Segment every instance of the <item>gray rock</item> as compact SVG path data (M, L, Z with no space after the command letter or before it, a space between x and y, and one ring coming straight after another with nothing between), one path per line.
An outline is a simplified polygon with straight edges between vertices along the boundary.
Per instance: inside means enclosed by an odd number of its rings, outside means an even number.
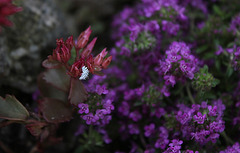
M13 15L10 18L14 25L12 27L4 28L0 34L0 86L4 84L17 88L25 92L33 92L36 88L36 80L37 76L41 71L41 63L44 57L41 57L41 55L47 56L45 55L51 54L52 50L55 46L55 40L63 36L67 35L67 29L66 24L68 23L64 17L61 11L53 0L22 0L17 2L19 6L23 7L23 11ZM49 46L51 46L49 50L45 50Z

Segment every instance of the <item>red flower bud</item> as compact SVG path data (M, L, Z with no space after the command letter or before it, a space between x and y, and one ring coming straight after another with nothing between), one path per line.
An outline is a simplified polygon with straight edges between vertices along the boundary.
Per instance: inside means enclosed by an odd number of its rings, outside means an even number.
M76 48L79 49L80 49L84 48L89 40L89 38L91 34L92 31L90 25L86 30L79 35L77 42Z
M105 48L101 51L100 55L102 55L100 56L104 58L107 54L108 52L107 53L106 48Z
M100 66L102 64L103 60L107 53L106 50L106 48L104 48L101 52L101 53L97 55L94 59L94 65L96 65Z
M81 53L81 58L85 58L89 57L89 56L91 53L97 39L98 38L94 38L87 46L85 49L84 47L84 49Z
M105 70L111 62L112 58L112 56L110 56L104 60L102 64L102 66Z
M67 48L71 51L73 46L73 36L72 36L68 37L69 38L65 41L67 42L65 43Z
M81 60L76 61L71 67L69 72L68 73L69 75L75 78L81 76L82 70L83 65L84 67L84 63L83 59L79 59Z
M61 39L57 39L56 44L57 42L57 46L55 50L53 50L53 55L49 57L52 58L54 60L56 60L61 63L67 63L68 61L71 57L71 48L72 50L71 39L73 38L69 37L66 42L65 44L62 38Z

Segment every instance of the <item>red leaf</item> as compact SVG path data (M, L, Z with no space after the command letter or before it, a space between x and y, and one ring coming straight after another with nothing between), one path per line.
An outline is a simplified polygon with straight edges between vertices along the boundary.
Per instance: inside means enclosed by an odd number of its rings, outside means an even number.
M70 107L65 103L63 101L51 98L45 98L39 102L39 106L40 110L42 113L44 118L47 122L54 123L58 123L68 121L72 118L72 108Z
M67 93L54 87L50 84L47 83L43 78L43 73L41 73L38 77L37 84L38 82L38 88L40 91L41 96L51 98L58 99L66 102L68 101L67 97L68 99L67 95L68 97Z
M67 76L66 69L63 67L56 69L48 69L45 73L44 71L43 78L47 83L48 83L59 89L64 91L67 92L69 91L70 77L68 74Z
M47 59L42 62L42 66L48 69L58 68L62 65L57 61Z
M73 78L71 78L70 92L69 95L68 99L69 99L71 104L76 105L77 105L82 102L86 100L87 100L88 95L86 89L85 90L84 86L80 80Z
M1 97L0 98L0 118L8 119L9 120L19 120L23 121L27 119L29 117L29 113L26 109L14 96L8 95L7 95L5 99Z
M42 133L43 129L42 128L46 126L46 124L41 122L37 122L35 123L27 124L26 127L32 135L37 137Z

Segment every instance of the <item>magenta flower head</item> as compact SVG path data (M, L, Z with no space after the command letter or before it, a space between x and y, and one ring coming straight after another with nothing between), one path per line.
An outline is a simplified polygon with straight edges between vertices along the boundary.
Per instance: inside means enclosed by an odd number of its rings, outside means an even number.
M155 124L151 123L150 125L146 125L144 128L145 132L144 134L147 138L148 137L153 133L155 128Z
M79 111L77 111L81 114L85 113L88 114L89 112L88 104L80 103L79 105L78 103Z
M196 116L195 114L193 117L195 119L195 123L196 122L199 124L203 124L205 119L206 119L206 114L202 115L201 111L200 113L199 111Z
M85 123L89 125L95 123L97 119L96 119L95 115L94 117L92 113L87 114L89 115L84 115L82 118L87 122Z

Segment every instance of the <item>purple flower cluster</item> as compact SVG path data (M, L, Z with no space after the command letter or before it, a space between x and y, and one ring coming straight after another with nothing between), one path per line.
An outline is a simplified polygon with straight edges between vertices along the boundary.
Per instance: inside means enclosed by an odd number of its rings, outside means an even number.
M78 106L79 110L78 113L81 114L82 119L86 121L86 124L91 125L89 124L100 125L98 124L103 125L108 124L109 122L112 118L110 114L114 109L114 107L112 103L114 99L112 98L112 94L115 94L113 93L109 93L107 89L106 90L106 85L100 85L101 83L104 79L104 77L97 76L93 76L93 78L89 80L87 85L86 86L87 91L91 94L96 94L92 97L98 97L95 99L87 101L87 103L80 103ZM102 95L105 95L105 98L103 99L102 100ZM99 100L100 101L95 101L95 100Z
M119 49L121 55L130 56L131 51L137 51L138 47L133 49L131 43L130 45L128 40L132 42L138 42L138 38L142 36L146 36L152 48L154 40L158 41L157 45L160 45L161 37L163 33L167 33L169 35L175 36L181 28L180 22L186 23L188 19L184 13L186 8L178 4L178 0L142 0L142 2L132 8L126 7L120 14L116 15L112 25L114 29L119 29L118 31L114 31L113 38L117 40L116 45Z
M127 7L120 13L116 15L112 26L115 30L112 37L115 41L115 47L110 51L115 65L109 68L104 73L107 75L102 77L94 76L86 85L87 91L99 99L94 99L94 103L90 102L79 105L79 112L88 124L100 125L101 130L97 130L102 134L105 143L111 143L111 138L114 139L114 133L118 133L118 141L128 143L129 147L123 148L116 148L117 152L139 152L152 153L156 152L197 153L196 149L196 145L200 145L202 149L198 151L212 149L211 146L218 146L217 140L222 142L220 135L225 129L225 117L224 111L228 106L223 104L223 99L218 92L209 89L209 93L203 96L197 89L191 87L191 83L201 80L196 77L199 72L203 73L201 76L204 83L210 83L204 77L209 77L205 73L215 73L215 68L210 67L210 64L201 57L205 54L205 48L209 49L209 58L213 58L214 54L209 48L215 48L211 44L201 45L209 40L193 41L187 38L189 32L188 29L189 24L188 20L193 20L187 16L189 10L197 8L196 14L200 13L199 10L203 11L203 16L207 18L208 4L214 1L198 0L194 1L188 0L143 0L132 8ZM217 55L226 51L231 56L233 61L238 61L240 49L235 47L224 49L220 46ZM192 23L198 25L201 23L202 30L195 33L202 39L200 33L204 33L209 26L209 21L202 19L199 15L199 21ZM197 71L205 64L209 66L209 71L205 72ZM189 84L187 92L181 90ZM110 115L115 107L116 108L113 116ZM192 100L192 106L189 102L188 98ZM235 94L239 97L239 91ZM180 82L182 85L175 85ZM106 88L111 86L111 90ZM211 99L222 98L217 100ZM196 53L191 51L196 50ZM222 43L221 41L215 43Z
M165 151L162 153L181 153L180 148L181 150L181 146L183 142L184 141L173 139L171 143L169 144L169 148Z
M228 30L234 34L235 36L238 32L239 34L240 26L240 14L236 15L236 16L232 18L232 20L230 24L230 26Z
M240 47L237 47L235 44L233 47L224 49L224 48L221 47L223 46L218 46L218 50L214 53L217 55L221 55L220 54L224 53L225 50L227 54L228 54L231 61L233 67L235 71L240 70Z
M197 72L198 68L198 59L193 55L191 53L190 49L185 43L181 42L173 42L170 46L168 50L167 49L165 53L167 57L162 60L159 60L159 63L160 67L158 67L155 69L159 74L159 75L163 76L163 77L165 81L165 85L170 85L174 86L175 85L177 80L185 81L185 78L193 79L194 77L194 73Z
M225 151L220 151L220 153L240 153L240 146L238 142L237 142L232 146L228 146L227 149L223 150Z
M223 112L225 109L225 107L221 100L215 100L217 101L213 101L213 105L207 105L207 103L203 101L201 105L195 104L192 105L192 108L187 108L181 107L176 116L177 122L178 120L181 124L181 131L183 135L183 137L185 137L188 139L193 139L197 142L202 145L204 145L210 141L213 143L216 143L216 140L220 137L219 133L223 132L225 128L225 123L222 119Z

